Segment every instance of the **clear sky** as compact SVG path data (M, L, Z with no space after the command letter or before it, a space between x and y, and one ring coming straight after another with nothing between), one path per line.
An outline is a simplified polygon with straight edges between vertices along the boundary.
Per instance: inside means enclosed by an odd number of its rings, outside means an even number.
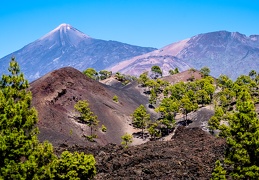
M69 24L88 35L94 38L106 40L114 40L135 45L160 48L171 43L202 33L223 30L234 32L239 32L248 35L255 34L259 35L259 0L2 0L0 4L0 58L17 50L39 38L63 23Z

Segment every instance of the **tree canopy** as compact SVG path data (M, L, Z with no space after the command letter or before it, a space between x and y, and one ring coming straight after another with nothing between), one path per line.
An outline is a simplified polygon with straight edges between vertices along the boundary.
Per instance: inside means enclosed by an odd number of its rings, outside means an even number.
M150 120L150 116L146 111L146 107L145 109L144 105L140 105L134 112L132 115L133 122L133 126L138 127L136 128L141 128L142 130L142 139L143 137L144 132L143 132L147 125L147 124Z
M204 77L209 76L210 72L210 70L206 65L204 68L203 66L200 70L201 73Z
M91 131L91 136L93 136L93 128L97 126L98 126L99 121L97 120L97 116L95 116L93 112L90 110L88 101L86 100L81 100L77 102L74 107L80 114L81 115L77 118L83 123L85 123L90 127Z
M89 68L84 71L83 72L86 76L92 79L97 80L99 79L98 72L93 68Z
M154 66L152 66L151 69L152 74L151 77L153 77L155 79L159 77L159 76L162 77L162 71L160 67L156 65Z
M128 147L129 144L133 142L133 136L130 134L126 133L121 137L122 141L121 144L125 146L123 147Z

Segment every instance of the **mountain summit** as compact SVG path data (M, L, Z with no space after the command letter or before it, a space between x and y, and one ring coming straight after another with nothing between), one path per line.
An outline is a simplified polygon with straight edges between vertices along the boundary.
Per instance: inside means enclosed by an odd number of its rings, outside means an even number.
M91 37L85 34L68 24L62 24L38 40L43 42L50 41L50 43L52 39L56 39L60 40L62 46L70 45L72 46L76 46L82 41L91 38Z
M47 73L59 68L69 66L73 67L81 71L89 67L95 68L97 70L105 69L109 66L130 58L155 50L155 48L140 47L119 42L101 40L93 38L85 34L68 24L61 24L56 28L37 40L25 46L21 49L6 56L0 59L0 74L7 73L7 68L12 56L14 56L19 63L22 71L28 80L32 81L42 76Z

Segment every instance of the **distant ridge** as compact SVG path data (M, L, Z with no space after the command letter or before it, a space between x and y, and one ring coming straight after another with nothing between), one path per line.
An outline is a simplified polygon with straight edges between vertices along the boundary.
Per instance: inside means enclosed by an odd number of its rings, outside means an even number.
M10 61L12 56L14 55L26 77L30 82L53 70L68 66L73 67L81 71L89 67L93 67L97 70L102 70L113 64L115 64L123 60L155 50L155 48L149 48L136 46L114 41L106 41L93 38L85 34L68 24L61 24L56 28L37 40L25 46L21 49L6 56L0 59L0 74L6 73Z
M259 35L252 35L247 37L246 35L236 32L220 31L201 34L192 37L166 46L158 50L123 61L114 66L110 67L111 70L115 72L119 71L126 74L138 75L147 70L150 70L153 65L159 65L164 71L164 75L168 75L168 71L177 67L181 72L192 67L199 70L201 68L205 66L209 67L213 76L217 77L221 74L225 74L234 79L243 74L248 74L253 69L257 71L259 70Z

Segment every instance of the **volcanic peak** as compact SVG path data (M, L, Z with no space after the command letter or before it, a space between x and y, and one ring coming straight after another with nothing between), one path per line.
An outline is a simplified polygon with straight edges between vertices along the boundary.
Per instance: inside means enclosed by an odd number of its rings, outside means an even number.
M85 34L72 26L68 24L62 23L64 24L61 24L53 30L45 35L38 40L50 39L54 38L52 37L57 35L61 38L59 39L63 39L65 37L63 36L74 37L73 40L76 36L76 38L84 39L88 39L91 38L91 37Z

